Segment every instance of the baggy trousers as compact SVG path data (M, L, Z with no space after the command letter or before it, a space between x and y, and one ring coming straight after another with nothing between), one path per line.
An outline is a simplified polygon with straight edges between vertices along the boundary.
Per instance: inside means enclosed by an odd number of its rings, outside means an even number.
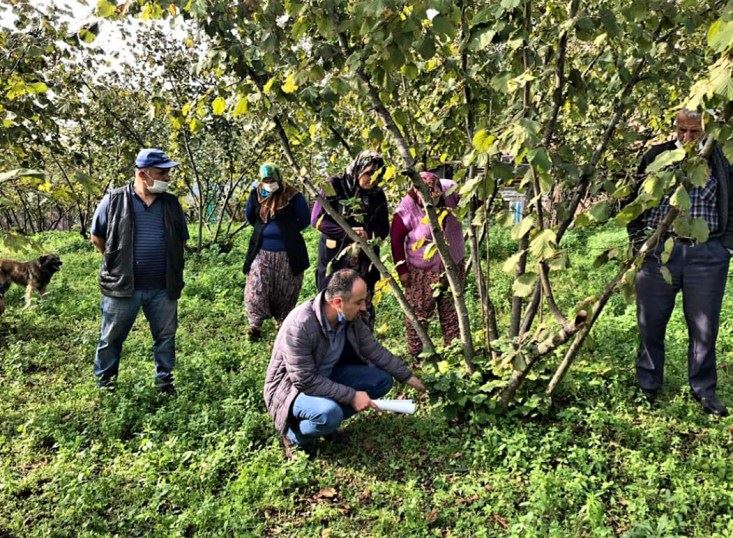
M636 368L638 382L641 388L648 391L657 391L662 387L665 356L664 342L667 325L673 310L677 293L682 292L684 314L688 330L688 377L690 386L694 393L701 397L711 397L715 395L717 378L715 349L722 303L727 277L730 255L719 239L713 239L701 244L689 244L676 240L667 266L673 279L671 285L664 280L661 271L662 243L646 257L636 277L637 307L637 321L641 339Z

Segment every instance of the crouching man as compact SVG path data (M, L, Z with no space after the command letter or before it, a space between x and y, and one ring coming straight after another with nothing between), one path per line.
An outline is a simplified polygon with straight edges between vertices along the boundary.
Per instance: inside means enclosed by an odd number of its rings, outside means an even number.
M343 269L334 273L326 289L311 300L298 306L287 316L277 335L267 372L264 390L265 404L281 437L286 457L292 457L292 447L297 445L309 451L317 438L334 434L343 421L357 413L376 406L372 400L383 396L392 388L393 378L423 392L425 387L398 358L377 342L361 315L366 312L367 284L353 269Z

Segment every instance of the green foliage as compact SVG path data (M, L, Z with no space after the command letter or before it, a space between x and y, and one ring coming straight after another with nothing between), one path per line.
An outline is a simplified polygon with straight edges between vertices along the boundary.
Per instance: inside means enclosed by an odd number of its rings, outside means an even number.
M431 397L436 405L421 399L413 417L367 413L346 423L353 440L346 447L323 444L318 458L284 462L260 393L275 327L266 324L264 343L250 344L244 339L246 324L241 305L241 265L247 237L240 237L228 255L210 249L188 256L178 332L177 397L159 397L153 388L150 336L142 315L132 330L123 353L118 391L110 396L96 393L90 366L100 324L96 273L99 257L78 234L38 235L38 252L59 251L65 265L50 284L47 299L22 311L22 289L10 288L0 330L0 530L9 535L67 535L71 534L178 535L366 534L378 536L475 535L725 535L731 531L731 464L727 426L704 416L686 392L686 331L679 307L670 326L665 390L658 409L649 409L634 389L635 318L633 307L616 300L609 306L571 377L552 403L533 393L548 370L531 380L508 415L495 412L491 381L464 375L456 348L443 354L449 368L423 366L420 376L432 371ZM610 267L591 272L589 254L623 243L623 231L611 227L598 235L569 234L561 245L573 252L573 270L559 280L561 295L571 302L596 291L593 283L605 279ZM720 397L730 402L731 318L731 301L726 297L719 347ZM405 353L401 314L390 297L378 306L378 323L387 325L382 338L393 351ZM312 268L306 275L303 298L314 292ZM308 233L310 254L315 255L318 234ZM498 233L492 249L504 248Z

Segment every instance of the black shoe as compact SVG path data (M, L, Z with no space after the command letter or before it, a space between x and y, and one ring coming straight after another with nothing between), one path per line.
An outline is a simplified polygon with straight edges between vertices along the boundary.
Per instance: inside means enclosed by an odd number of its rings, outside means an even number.
M701 397L693 392L692 395L694 399L700 403L704 411L709 414L720 417L724 417L728 415L727 408L714 396L709 398L705 397Z
M169 383L167 384L158 386L158 391L162 394L170 396L175 396L176 392L175 387L173 383Z
M350 435L343 431L336 431L332 433L324 436L323 435L323 439L328 442L337 445L345 445L349 443L350 439Z
M248 338L250 342L258 342L260 341L262 336L261 330L262 329L253 327L249 327L248 332Z
M116 390L116 386L115 384L111 382L106 382L108 383L104 383L98 384L98 388L101 393L107 393L111 394L115 392Z
M654 405L656 402L658 394L658 390L653 390L643 389L642 387L641 391L643 394L645 398L650 405Z

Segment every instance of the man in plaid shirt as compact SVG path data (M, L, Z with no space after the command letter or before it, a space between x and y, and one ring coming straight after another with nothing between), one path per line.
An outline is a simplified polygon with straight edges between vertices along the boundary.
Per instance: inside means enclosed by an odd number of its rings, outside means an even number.
M717 380L715 346L719 325L721 308L733 243L733 191L731 167L717 143L708 158L709 176L705 185L690 190L691 206L687 215L704 219L709 229L709 239L703 243L697 243L693 239L668 233L674 240L674 246L666 266L672 275L672 285L666 283L661 272L661 256L664 240L646 256L636 278L637 306L637 319L641 340L636 366L638 384L647 398L653 404L662 385L665 354L664 343L666 327L673 311L677 292L682 291L684 312L690 337L688 349L688 377L693 397L700 402L705 412L724 417L728 410L715 396ZM690 143L702 144L704 136L701 114L684 109L678 113L676 120L676 140L653 146L642 158L638 175L642 179L648 166L662 153ZM658 207L647 210L628 226L630 238L638 246L658 226L669 210L669 196Z

